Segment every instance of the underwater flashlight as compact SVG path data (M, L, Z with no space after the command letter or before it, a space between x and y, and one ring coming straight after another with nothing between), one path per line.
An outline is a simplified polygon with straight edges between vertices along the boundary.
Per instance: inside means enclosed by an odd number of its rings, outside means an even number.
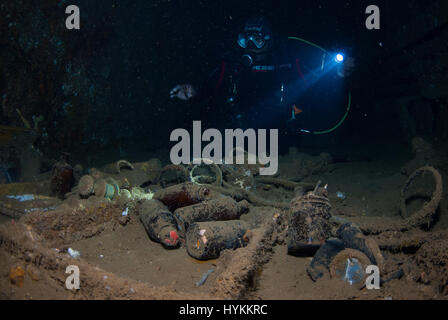
M335 60L337 63L342 63L344 60L344 55L340 53L336 55Z

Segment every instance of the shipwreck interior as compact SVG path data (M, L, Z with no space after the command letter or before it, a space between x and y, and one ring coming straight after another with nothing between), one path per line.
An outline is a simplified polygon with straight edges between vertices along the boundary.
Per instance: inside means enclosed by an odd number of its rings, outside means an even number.
M81 23L79 31L66 28L68 2L52 0L27 1L13 0L0 3L0 299L248 299L279 300L314 299L407 300L448 299L448 203L446 186L448 170L448 2L443 0L375 1L380 11L380 29L370 30L366 27L368 1L179 1L165 0L75 1L80 11ZM172 164L170 132L179 127L191 132L193 121L201 120L203 128L222 128L242 122L246 113L221 101L219 95L205 103L170 98L170 90L178 83L204 83L223 57L237 45L236 39L247 18L253 14L267 16L277 34L302 39L312 50L342 51L354 61L352 74L343 81L350 100L338 105L342 113L327 121L332 129L317 133L298 128L278 136L278 171L273 175L261 175L264 164L191 163ZM66 267L76 265L81 273L79 288L68 289ZM377 266L379 290L372 290L365 283L367 266ZM268 120L283 116L281 109L258 109L255 116ZM296 104L291 120L307 121L307 110ZM323 119L337 112L332 109L319 115ZM317 96L334 91L322 89Z

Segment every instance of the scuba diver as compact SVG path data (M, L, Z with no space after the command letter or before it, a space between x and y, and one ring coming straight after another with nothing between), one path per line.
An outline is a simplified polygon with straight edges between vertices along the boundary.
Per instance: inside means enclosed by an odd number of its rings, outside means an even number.
M210 117L214 117L217 123L212 127L229 127L234 124L240 128L277 128L283 133L312 132L304 128L325 126L325 120L330 123L341 117L341 107L346 102L338 102L346 99L343 79L350 75L354 66L354 60L350 58L344 59L342 54L332 54L305 40L298 41L275 34L267 18L263 16L255 16L248 19L243 30L238 36L236 50L225 54L217 67L202 85L196 86L189 84L176 85L170 92L170 97L182 100L205 101L203 112L207 112L207 119L211 122ZM221 107L219 103L225 103L226 107Z

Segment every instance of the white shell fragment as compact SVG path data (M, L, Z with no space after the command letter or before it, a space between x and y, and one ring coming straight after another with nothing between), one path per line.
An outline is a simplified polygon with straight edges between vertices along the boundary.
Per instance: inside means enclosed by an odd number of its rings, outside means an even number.
M68 250L67 251L70 256L75 259L79 259L80 257L80 252L72 249L73 248L68 248Z

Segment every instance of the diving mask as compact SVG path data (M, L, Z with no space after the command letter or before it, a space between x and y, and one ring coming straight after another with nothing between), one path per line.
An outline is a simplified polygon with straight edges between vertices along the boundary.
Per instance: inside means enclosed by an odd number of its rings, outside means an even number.
M253 44L258 49L260 49L264 47L267 41L271 38L269 34L265 35L264 35L260 32L249 32L247 33L238 35L238 39L237 41L239 46L245 49L249 46L251 41Z

